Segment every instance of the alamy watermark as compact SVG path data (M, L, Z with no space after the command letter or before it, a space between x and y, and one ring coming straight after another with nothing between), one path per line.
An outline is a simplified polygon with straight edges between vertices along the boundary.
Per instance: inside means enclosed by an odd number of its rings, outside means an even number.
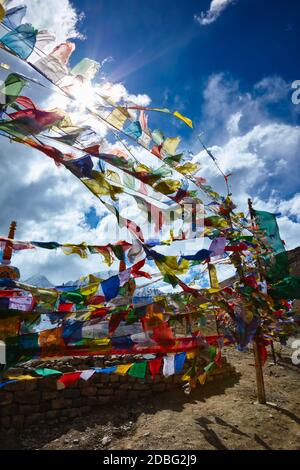
M295 105L299 105L300 103L300 80L297 80L292 83L292 89L295 90L292 94L292 103Z
M300 339L296 339L298 340L294 340L291 345L292 349L295 350L292 355L292 363L297 366L300 365Z
M1 369L1 365L5 365L6 363L6 346L4 341L0 341L0 371Z

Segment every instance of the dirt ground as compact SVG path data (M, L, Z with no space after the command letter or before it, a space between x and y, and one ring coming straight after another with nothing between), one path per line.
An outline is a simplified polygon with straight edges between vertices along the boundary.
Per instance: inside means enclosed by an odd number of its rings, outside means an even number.
M17 448L30 449L97 449L122 450L126 449L165 450L195 450L214 449L218 450L251 449L263 450L290 449L300 449L300 369L292 365L289 355L285 355L277 366L269 360L264 370L268 404L265 406L256 404L255 371L252 352L242 354L230 349L226 353L229 362L235 366L238 373L235 377L209 384L199 388L190 395L185 395L181 390L154 396L135 403L126 403L96 409L92 416L78 419L69 424L60 425L51 430L36 428L19 436Z

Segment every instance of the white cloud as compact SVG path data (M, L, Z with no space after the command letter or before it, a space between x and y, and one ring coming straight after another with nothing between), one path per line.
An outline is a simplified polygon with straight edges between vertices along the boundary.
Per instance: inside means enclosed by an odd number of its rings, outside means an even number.
M200 15L195 15L195 19L203 26L209 25L217 20L221 14L228 6L234 2L234 0L212 0L209 9L205 12L201 12Z
M82 14L78 13L72 5L71 0L23 0L22 4L27 5L27 13L24 21L31 23L38 29L45 29L52 33L54 33L57 39L57 43L61 43L69 39L82 37L78 30L78 24L82 18ZM20 5L20 0L12 0L9 5L9 7Z
M289 102L288 85L279 77L265 77L250 92L242 93L238 82L221 74L211 76L204 93L203 123L223 170L233 172L232 183L235 199L241 208L246 208L247 197L252 196L256 207L282 213L278 223L289 248L299 245L299 195L295 194L298 190L300 129L297 125L272 117L269 107L278 102ZM1 205L0 234L5 235L10 221L15 218L18 222L17 238L79 243L83 241L102 244L113 241L112 231L116 224L114 216L106 212L98 201L70 174L63 168L59 169L47 158L22 146L12 145L1 138L1 151L4 156L0 170L0 189ZM84 261L75 255L67 257L60 252L35 251L16 255L15 264L20 267L23 278L39 273L44 274L53 282L63 282L101 269L100 257L95 255ZM108 92L110 99L130 101L146 106L151 102L147 95L131 95L123 84L103 84L96 86L99 90ZM203 151L194 158L202 162L203 174L220 193L224 191L223 183ZM42 21L51 29L52 16L59 19L61 14L52 15L49 4L59 12L61 4L64 12L72 18L73 13L65 8L73 8L67 0L48 1ZM41 91L32 86L27 94L42 107L50 108L61 104L61 98L55 95L45 98ZM96 229L91 229L84 223L84 215L92 205L103 219ZM65 27L61 32L62 41L71 35L77 35L75 19L72 26ZM126 238L126 232L121 232L115 240ZM104 136L106 131L103 125L98 131ZM31 5L41 3L36 0Z
M151 99L148 95L144 94L137 94L139 95L130 94L126 88L122 83L115 83L106 82L97 85L96 88L97 92L102 96L108 99L114 103L117 103L121 101L130 102L136 105L146 107L151 103Z
M124 230L118 232L116 220L88 190L70 173L64 168L57 168L53 161L42 154L17 144L10 144L8 140L1 137L0 196L1 204L0 235L6 236L11 221L15 219L18 223L16 238L26 240L57 241L61 243L79 243L83 241L93 244L104 244L122 239L128 239L128 232ZM75 255L67 257L60 250L56 251L37 250L22 252L15 255L13 261L20 269L23 280L34 274L44 274L54 283L77 279L82 275L108 269L103 265L101 256L93 255L84 261ZM36 27L57 28L61 35L59 40L64 40L71 36L77 36L74 11L67 0L43 2L42 18L31 9L42 2L35 1L30 3L27 20L31 20ZM51 93L49 89L31 85L25 88L23 94L28 96L42 109L51 109L57 107L71 111L74 124L91 125L98 135L99 139L107 135L107 126L88 115L83 107L77 106L62 98L60 94ZM31 77L40 79L39 75L17 59L4 51L0 51L1 60L10 65L10 71L19 72ZM119 90L119 99L146 105L151 99L145 95L131 95L123 84L114 84ZM85 222L85 214L93 206L101 220L96 229L92 229ZM51 22L65 15L70 20L62 27ZM5 74L2 70L0 78L5 80Z
M260 200L259 198L254 198L254 204L262 210L264 210L278 214L277 220L282 237L288 248L294 248L300 246L300 193L296 193L292 198L282 200L275 195L277 194L272 195L267 201Z
M266 77L247 92L241 92L239 82L223 74L218 74L210 77L204 92L204 103L202 119L203 128L207 130L203 140L214 144L209 148L217 158L220 166L225 173L233 173L230 179L233 197L239 208L247 212L247 198L252 197L255 208L281 214L278 221L282 237L286 242L289 249L299 245L300 221L299 217L300 207L299 182L300 164L299 160L300 134L296 111L290 100L290 87L281 77ZM194 147L194 160L203 164L199 175L207 178L208 182L222 194L226 191L223 179L205 152L201 151L197 154Z

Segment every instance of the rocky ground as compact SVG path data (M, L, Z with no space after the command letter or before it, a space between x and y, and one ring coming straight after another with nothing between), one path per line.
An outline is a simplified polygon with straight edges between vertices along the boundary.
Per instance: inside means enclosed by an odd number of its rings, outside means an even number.
M290 352L286 351L279 364L268 361L264 370L268 404L265 406L256 404L255 371L252 352L242 354L230 349L226 353L229 362L236 367L237 376L200 387L189 395L185 395L181 390L154 396L135 403L123 403L113 406L98 408L92 415L78 419L68 424L59 425L55 429L35 428L20 435L14 448L31 449L112 449L191 450L214 449L218 450L229 449L300 449L300 369L291 364Z

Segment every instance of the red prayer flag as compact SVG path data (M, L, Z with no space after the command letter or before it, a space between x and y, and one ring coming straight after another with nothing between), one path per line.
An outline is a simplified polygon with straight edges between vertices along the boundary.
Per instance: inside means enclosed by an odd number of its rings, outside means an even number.
M149 367L152 378L154 380L156 375L158 374L161 367L161 366L163 359L160 357L154 359L149 361Z
M58 382L60 382L64 384L65 388L66 388L71 386L79 380L81 375L81 372L73 372L71 373L66 373L61 376L58 380Z

